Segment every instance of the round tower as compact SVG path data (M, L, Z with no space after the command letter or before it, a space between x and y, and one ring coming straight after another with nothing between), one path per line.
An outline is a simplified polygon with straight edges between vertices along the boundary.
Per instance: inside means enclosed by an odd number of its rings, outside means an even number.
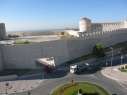
M91 29L91 20L85 17L83 18L81 18L79 22L79 32L89 32Z

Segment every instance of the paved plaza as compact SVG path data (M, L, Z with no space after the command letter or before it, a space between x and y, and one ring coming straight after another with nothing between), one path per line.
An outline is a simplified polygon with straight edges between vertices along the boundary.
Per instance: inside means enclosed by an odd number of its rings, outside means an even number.
M122 72L119 70L119 66L120 67L124 65L120 65L118 66L108 67L102 70L101 73L106 77L112 79L116 81L122 86L127 89L127 73L126 72Z
M43 83L43 80L17 80L15 81L8 81L0 82L0 93L4 94L5 93L7 92L9 94L13 93L17 93L31 90L39 86L42 81ZM5 85L8 84L8 86Z

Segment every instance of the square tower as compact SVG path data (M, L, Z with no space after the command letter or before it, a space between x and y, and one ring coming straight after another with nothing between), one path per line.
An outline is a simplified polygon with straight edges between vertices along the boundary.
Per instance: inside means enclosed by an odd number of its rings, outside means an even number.
M5 24L4 23L0 23L0 40L2 40L6 39L6 33Z

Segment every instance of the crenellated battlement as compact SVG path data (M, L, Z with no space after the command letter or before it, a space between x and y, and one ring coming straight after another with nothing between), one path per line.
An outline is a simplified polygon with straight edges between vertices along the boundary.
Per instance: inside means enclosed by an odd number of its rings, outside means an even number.
M82 34L84 36L80 36L80 38L87 39L94 39L102 37L109 35L114 35L118 33L127 33L127 28L120 28L122 29L118 29L109 31L104 31L90 32Z

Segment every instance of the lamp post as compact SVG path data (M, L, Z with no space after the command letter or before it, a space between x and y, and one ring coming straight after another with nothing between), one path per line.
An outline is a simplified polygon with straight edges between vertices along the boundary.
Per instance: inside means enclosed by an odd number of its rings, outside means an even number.
M113 48L111 46L110 50L111 48L111 69L112 69L113 59ZM111 70L111 71L112 71L112 70Z
M106 59L106 63L105 64L107 68L108 64L107 60Z
M121 66L123 63L123 55L121 55L120 59L121 57Z
M113 48L111 46L110 50L111 48L111 54L112 52L111 57L111 65L112 67L113 59Z

